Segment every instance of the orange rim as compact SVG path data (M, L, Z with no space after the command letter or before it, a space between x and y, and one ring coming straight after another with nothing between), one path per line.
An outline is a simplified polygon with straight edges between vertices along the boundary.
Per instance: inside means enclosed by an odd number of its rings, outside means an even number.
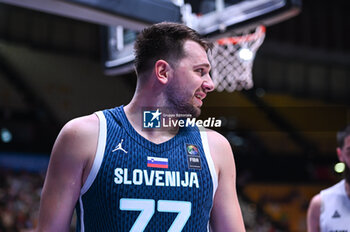
M231 37L227 37L219 39L216 41L219 45L234 44L238 44L242 42L252 41L257 39L263 35L264 35L266 31L266 27L261 25L261 26L258 27L254 33L244 35L240 36Z

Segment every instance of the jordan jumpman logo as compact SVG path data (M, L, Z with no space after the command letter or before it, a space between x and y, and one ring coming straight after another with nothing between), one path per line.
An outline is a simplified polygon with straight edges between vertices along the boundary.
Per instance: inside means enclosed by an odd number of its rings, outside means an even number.
M123 150L122 146L123 138L120 143L116 146L114 150L111 151L114 152L118 150L122 150L124 153L128 153L124 148Z

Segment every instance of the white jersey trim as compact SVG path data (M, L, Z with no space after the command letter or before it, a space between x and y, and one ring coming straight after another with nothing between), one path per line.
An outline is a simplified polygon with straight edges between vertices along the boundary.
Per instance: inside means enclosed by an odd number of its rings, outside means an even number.
M215 194L218 184L218 180L216 171L214 163L210 152L208 140L207 136L207 132L206 132L204 127L199 127L201 137L202 141L203 147L207 161L212 179L213 183L213 201L214 199Z
M93 165L87 178L81 190L80 194L82 195L88 191L96 177L101 166L105 150L106 141L107 133L107 126L105 117L102 111L101 111L94 113L98 116L99 120L99 133L97 149L95 156Z
M80 214L80 219L81 223L80 228L80 232L84 232L85 230L84 223L84 219L83 221L84 217L84 211L82 199L82 198L81 194L79 198Z
M209 146L206 129L203 127L198 127L200 131L200 134L204 151L208 165L210 173L212 178L213 184L213 194L212 198L214 202L214 199L215 195L218 184L218 180L216 171L215 167L210 151ZM211 231L210 224L208 220L207 228L207 232Z
M99 119L99 130L98 143L96 152L93 164L89 174L82 188L81 188L79 200L80 210L80 218L81 226L80 231L83 232L85 231L84 226L84 208L82 199L82 195L86 193L91 186L95 179L98 173L102 163L104 155L106 142L107 134L107 126L106 119L102 111L99 111L95 113Z

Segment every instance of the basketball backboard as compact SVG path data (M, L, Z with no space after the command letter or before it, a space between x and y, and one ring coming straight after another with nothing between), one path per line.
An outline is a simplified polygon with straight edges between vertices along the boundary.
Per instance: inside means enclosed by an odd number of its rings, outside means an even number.
M106 0L0 0L0 3L3 3L35 10L57 15L76 19L102 25L112 26L116 26L120 25L133 30L140 30L146 26L162 21L166 21L181 22L180 7L167 0L120 0L116 1Z
M233 30L238 30L249 27L255 27L259 25L269 26L280 22L290 18L296 15L300 12L301 4L301 0L216 0L216 5L214 10L208 6L205 10L208 12L192 20L193 28L203 35L211 37L217 35L220 37L224 37L223 33L232 31ZM208 2L207 0L202 2Z
M212 40L226 36L234 31L238 31L261 25L269 26L280 22L299 14L301 7L301 0L204 0L200 1L188 0L184 2L174 0L174 5L178 4L182 22L196 30L202 35ZM103 31L104 36L103 43L105 59L104 61L105 73L108 75L116 75L133 71L133 62L134 58L133 51L133 42L139 30L128 30L121 28L111 27L107 26ZM152 13L156 14L159 13L155 11ZM168 22L173 20L164 20Z
M17 6L24 7L49 13L102 25L103 29L102 34L103 62L106 74L115 75L133 71L133 43L138 32L142 30L143 28L152 24L164 21L184 23L196 30L201 34L206 37L213 40L242 29L263 24L267 26L283 21L295 15L300 11L301 5L301 0L119 0L117 1L105 0L0 0L0 2Z

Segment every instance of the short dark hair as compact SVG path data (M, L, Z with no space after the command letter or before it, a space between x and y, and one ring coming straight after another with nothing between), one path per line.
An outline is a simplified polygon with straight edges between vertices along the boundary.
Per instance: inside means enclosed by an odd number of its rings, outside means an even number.
M201 38L199 34L194 30L182 24L166 22L162 22L151 26L144 29L138 36L134 44L135 60L134 62L136 71L138 74L149 71L157 60L163 59L169 62L175 62L184 57L183 43L187 40L192 40L198 43L207 51L213 47L212 43Z
M337 133L337 137L338 147L342 148L344 146L344 142L345 138L349 136L350 134L350 125L348 125L345 129L340 131Z

